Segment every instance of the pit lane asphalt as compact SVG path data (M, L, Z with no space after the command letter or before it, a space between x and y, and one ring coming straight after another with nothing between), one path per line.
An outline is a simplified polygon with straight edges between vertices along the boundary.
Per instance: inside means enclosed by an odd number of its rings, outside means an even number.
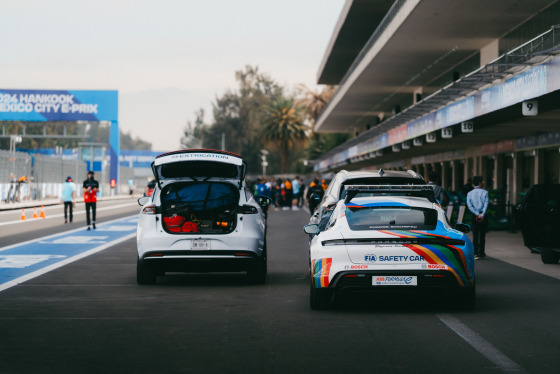
M375 298L368 302L354 301L344 308L331 311L310 311L308 299L307 237L300 228L309 220L306 211L270 211L268 233L269 273L266 285L248 285L244 274L182 274L162 277L155 286L138 286L135 281L136 242L132 239L0 293L0 360L2 373L73 373L77 372L132 373L238 373L252 372L275 373L343 372L412 373L424 372L443 373L489 373L504 372L555 373L560 366L559 345L560 280L493 258L489 235L488 258L476 262L478 300L475 312L462 312L449 309L445 300L421 297L406 299L395 297ZM445 323L453 318L517 365L514 370L488 359ZM43 235L43 231L34 228L26 237ZM5 227L1 227L3 241Z

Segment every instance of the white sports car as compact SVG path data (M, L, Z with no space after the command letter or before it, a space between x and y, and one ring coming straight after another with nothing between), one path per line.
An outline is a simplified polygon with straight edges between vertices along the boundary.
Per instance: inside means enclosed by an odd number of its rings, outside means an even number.
M311 276L310 305L312 309L323 309L331 307L336 299L347 292L406 291L448 291L464 309L474 308L475 296L474 255L472 245L466 234L470 229L469 225L457 224L455 229L451 228L443 211L436 201L431 186L346 186L346 198L338 202L324 230L320 231L318 223L304 226L304 231L311 235L310 246L310 264Z
M267 271L266 238L266 222L261 207L270 204L271 198L259 195L256 200L245 184L246 165L240 156L229 152L210 150L185 150L158 155L152 165L156 185L152 196L140 198L138 203L142 205L137 230L137 283L142 284L156 283L156 277L167 272L191 272L246 271L251 282L264 284Z

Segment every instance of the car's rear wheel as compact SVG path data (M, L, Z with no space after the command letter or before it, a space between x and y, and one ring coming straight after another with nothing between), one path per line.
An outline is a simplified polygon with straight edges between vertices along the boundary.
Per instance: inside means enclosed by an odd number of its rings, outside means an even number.
M154 284L156 281L156 273L155 269L151 266L138 259L137 262L137 284Z
M316 310L320 310L331 309L333 306L333 294L331 289L325 288L315 288L311 283L310 290L310 305L311 309Z
M266 244L265 242L262 258L257 260L256 263L251 266L247 271L247 275L249 283L258 284L263 284L266 282L267 268L267 255Z
M541 259L544 264L555 264L559 262L560 258L560 253L553 250L554 249L548 248L541 248Z

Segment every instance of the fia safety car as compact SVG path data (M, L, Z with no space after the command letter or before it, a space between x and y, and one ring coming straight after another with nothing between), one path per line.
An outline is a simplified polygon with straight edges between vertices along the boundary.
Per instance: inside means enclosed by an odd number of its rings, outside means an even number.
M137 283L142 284L156 283L156 277L169 272L193 272L246 271L251 282L264 284L267 272L266 223L261 206L267 206L272 200L268 197L258 195L255 199L245 183L246 164L239 155L223 151L207 150L186 150L163 154L156 157L152 167L156 182L152 196L140 198L138 203L142 205L137 228Z
M348 293L389 291L436 292L446 291L464 309L474 308L475 294L474 254L472 245L466 234L470 229L469 225L459 224L451 228L443 211L435 199L432 186L423 185L381 185L377 186L346 186L346 197L337 203L324 229L320 229L319 224L308 224L303 230L310 235L310 270L311 274L310 295L310 305L312 309L323 309L331 307L335 301Z

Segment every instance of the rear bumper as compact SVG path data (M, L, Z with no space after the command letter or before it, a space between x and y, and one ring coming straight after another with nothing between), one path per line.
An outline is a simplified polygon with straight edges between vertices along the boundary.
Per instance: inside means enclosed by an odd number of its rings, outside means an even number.
M140 259L143 263L154 268L158 272L229 272L246 271L253 267L260 261L264 260L264 256L259 256L253 252L249 251L191 251L158 251L146 252Z
M328 288L335 289L337 294L372 293L394 292L435 294L445 292L457 293L472 289L474 282L469 281L468 284L460 285L452 273L445 271L406 271L401 270L397 271L346 271L337 273L331 282ZM393 285L373 286L373 280L375 276L417 276L417 285Z

